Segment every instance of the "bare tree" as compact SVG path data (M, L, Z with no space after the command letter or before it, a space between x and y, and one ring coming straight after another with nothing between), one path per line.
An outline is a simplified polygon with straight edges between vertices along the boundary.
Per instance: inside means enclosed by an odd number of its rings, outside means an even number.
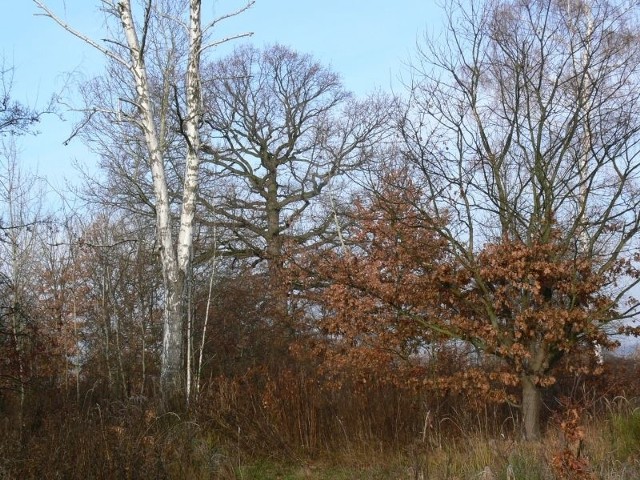
M0 284L2 288L2 300L0 304L0 343L6 363L0 373L0 389L5 387L16 390L19 395L18 421L22 432L26 392L26 388L32 373L32 354L36 348L34 339L37 328L33 313L35 304L37 300L34 295L38 252L41 247L41 234L45 221L45 217L42 200L44 194L43 181L35 175L24 172L18 165L18 156L14 139L2 139L0 147L0 255L2 259L0 263Z
M40 0L33 0L40 9L65 29L102 52L112 61L122 66L123 77L117 79L134 88L135 94L123 100L124 106L116 111L101 112L116 120L128 123L144 140L145 154L152 178L157 241L163 272L166 298L163 337L161 381L163 395L169 400L185 399L184 353L185 283L191 264L194 221L200 159L200 136L198 130L202 115L201 94L201 57L204 50L221 42L206 43L203 39L220 20L244 11L252 5L251 1L234 13L213 20L202 27L201 0L176 2L150 0L142 2L139 9L134 9L130 0L101 0L101 7L115 32L114 36L105 43L100 43L76 31L55 14ZM162 132L167 123L168 109L155 109L150 72L159 52L172 45L171 39L161 35L168 24L173 25L188 38L185 56L179 50L174 60L184 66L184 83L176 83L172 70L163 72L174 98L183 100L184 110L180 110L180 133L184 143L184 170L177 225L174 224L167 181L166 146Z
M28 106L15 100L12 96L14 67L6 65L4 58L0 60L0 135L10 134L14 135L26 133L39 121L44 114L51 110L52 105L50 103L43 111Z
M638 302L625 303L630 289L639 282L637 233L640 226L640 56L638 37L637 8L624 1L582 0L469 1L446 1L448 22L441 38L427 38L413 65L410 99L401 127L407 154L429 194L428 214L449 220L445 226L433 224L472 281L459 297L480 299L473 317L477 324L500 332L498 345L490 346L471 330L464 337L486 347L485 352L499 356L518 342L520 313L535 304L533 287L542 289L539 311L562 306L585 308L595 328L566 325L562 343L548 336L544 322L532 325L520 366L525 435L532 440L540 436L541 387L556 362L577 343L608 342L602 328L614 320L632 317L638 312ZM489 243L494 254L500 248L527 251L549 248L558 264L572 265L569 277L580 283L585 262L591 266L589 275L609 279L598 291L610 300L601 304L579 305L580 298L567 293L551 276L546 284L524 288L532 278L511 281L524 281L511 310L495 307L501 281L480 253Z
M279 44L260 50L251 46L238 47L231 55L208 66L203 76L205 140L203 149L208 155L204 171L207 188L202 189L200 199L204 206L204 225L217 223L223 227L221 242L226 254L258 261L265 260L275 268L282 263L283 246L286 241L301 245L317 244L335 239L334 219L330 209L330 195L342 189L341 179L368 160L374 145L387 134L393 101L379 94L360 102L345 90L338 75L309 57Z

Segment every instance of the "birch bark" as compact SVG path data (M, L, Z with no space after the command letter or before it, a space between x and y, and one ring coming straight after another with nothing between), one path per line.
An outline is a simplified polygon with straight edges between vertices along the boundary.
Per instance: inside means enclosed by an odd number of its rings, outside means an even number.
M187 25L169 15L159 15L157 21L177 22L188 30L188 47L185 84L181 88L173 83L177 97L184 97L186 113L179 126L186 145L184 178L176 240L166 175L162 133L157 128L167 122L167 112L154 112L150 71L146 63L153 13L160 9L162 1L145 0L142 6L144 13L142 22L136 22L130 0L102 0L103 9L117 18L124 38L120 40L111 40L106 44L116 46L108 48L77 31L57 16L40 0L34 0L35 4L49 17L69 32L100 51L112 60L118 62L130 73L135 91L135 117L127 117L142 133L147 152L152 178L156 219L156 239L164 276L165 297L160 380L162 393L165 400L185 404L186 382L184 359L184 329L186 313L186 279L191 266L195 208L197 197L200 141L198 128L201 120L200 65L201 54L204 49L247 34L241 34L212 43L203 47L203 32L214 26L221 20L237 15L250 7L254 2L250 1L236 12L217 18L203 29L201 11L202 0L190 0Z
M163 335L161 361L161 389L165 398L179 397L184 389L182 361L183 357L184 290L188 258L184 250L189 250L193 224L193 216L184 216L185 208L184 203L181 215L177 249L174 249L171 225L170 201L168 190L160 139L154 120L154 113L150 93L150 85L144 55L133 19L131 4L130 0L122 0L117 3L118 12L130 55L130 70L135 82L138 101L137 105L140 125L144 134L150 162L155 199L157 237L164 278L166 301L163 325ZM188 193L187 188L197 189L197 180L185 184L183 200L195 195L195 192ZM194 4L199 4L198 0L191 0L191 11ZM189 158L194 156L190 151ZM192 10L189 17L193 17Z

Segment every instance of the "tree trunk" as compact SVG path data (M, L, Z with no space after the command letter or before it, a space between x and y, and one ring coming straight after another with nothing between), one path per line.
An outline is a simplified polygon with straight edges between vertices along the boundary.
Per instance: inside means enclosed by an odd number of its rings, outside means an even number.
M154 121L154 112L143 52L138 38L129 0L122 0L119 4L119 14L130 51L131 61L130 70L134 77L138 99L137 105L140 113L139 124L142 128L149 154L155 199L157 234L164 276L166 299L164 321L161 375L161 387L164 400L168 407L175 406L179 408L185 403L185 379L183 359L185 299L184 282L190 267L195 206L198 184L198 152L200 143L197 128L200 117L200 82L199 71L201 44L200 15L200 0L191 0L189 33L190 37L186 92L187 96L187 116L184 121L183 131L187 144L185 175L177 244L174 248L172 232L170 205L161 140Z
M540 388L536 385L532 376L528 375L521 376L522 392L522 406L524 435L526 440L533 441L539 440L541 436L540 420L540 416L542 404L542 400Z
M136 95L131 103L136 109L136 115L124 116L143 133L148 153L152 179L156 218L156 239L163 272L166 304L164 322L161 374L161 386L163 398L173 404L182 397L181 405L185 404L184 339L183 331L186 309L185 282L191 267L194 223L198 184L200 140L199 129L202 114L201 75L200 67L202 50L248 34L234 36L203 46L203 34L201 22L201 0L189 0L188 46L185 90L186 114L181 123L181 132L187 146L177 242L174 241L175 231L166 177L164 152L165 146L164 130L157 125L167 125L166 112L156 110L152 101L152 90L145 58L155 55L157 46L149 47L148 42L152 41L154 25L153 15L159 15L162 20L176 21L161 11L164 2L145 2L144 21L135 22L131 0L120 0L108 2L109 6L106 10L118 17L125 39L107 40L108 45L117 45L117 49L110 49L71 28L67 23L55 15L39 0L34 0L37 6L61 26L127 69L131 75ZM211 28L222 19L232 17L246 10L255 2L250 0L247 5L230 14L217 18L206 27ZM162 75L172 75L173 69L162 71ZM128 55L120 55L120 47L124 47Z
M183 334L184 318L184 301L182 289L182 282L174 280L166 284L167 303L165 307L163 335L163 343L161 359L161 388L164 401L169 408L175 407L179 409L184 404L185 384L185 378L183 366L183 348L184 338Z
M267 174L265 178L265 192L264 192L267 228L265 237L266 243L266 250L269 274L273 275L277 275L282 264L282 254L281 219L281 206L278 199L279 188L278 181L278 162L276 158L265 149L262 152L262 164L267 168Z

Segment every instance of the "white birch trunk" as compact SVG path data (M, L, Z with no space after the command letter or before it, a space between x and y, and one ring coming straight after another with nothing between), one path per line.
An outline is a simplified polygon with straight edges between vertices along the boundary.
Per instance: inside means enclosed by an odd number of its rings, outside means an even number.
M57 16L40 0L33 0L36 5L61 26L74 35L115 61L125 66L133 76L136 93L137 118L133 122L142 130L149 157L155 200L157 239L163 272L166 304L164 318L161 363L161 389L165 399L185 401L184 328L186 309L186 298L185 285L191 262L195 211L198 183L200 141L198 127L201 119L200 60L203 49L237 38L249 35L245 33L226 38L203 47L202 42L201 6L202 0L189 0L189 41L185 90L186 106L186 116L181 127L187 145L185 163L184 181L177 242L172 237L170 201L166 179L162 138L156 127L156 122L161 123L164 119L156 117L151 99L151 89L140 35L147 33L148 24L136 27L130 0L104 0L109 7L113 7L124 32L124 44L129 54L129 59L121 57L116 50L110 50L94 40L78 32ZM211 28L219 21L239 14L252 6L254 2L250 0L247 5L210 23L206 28ZM154 6L150 1L146 7L150 9Z
M186 275L190 263L197 180L198 160L197 105L193 108L193 84L198 85L200 45L190 46L187 82L188 115L184 126L188 143L186 172L177 248L174 249L171 227L170 204L165 172L163 152L155 124L153 108L150 97L150 87L143 55L133 21L130 0L121 0L118 5L120 18L131 55L131 71L135 80L140 118L140 124L143 130L149 155L155 198L157 238L159 244L165 284L166 302L164 318L161 363L161 386L164 398L177 398L184 395L183 354L183 332L185 308L184 288ZM199 40L200 0L191 0L190 23L190 41ZM198 53L196 60L191 59L194 51Z

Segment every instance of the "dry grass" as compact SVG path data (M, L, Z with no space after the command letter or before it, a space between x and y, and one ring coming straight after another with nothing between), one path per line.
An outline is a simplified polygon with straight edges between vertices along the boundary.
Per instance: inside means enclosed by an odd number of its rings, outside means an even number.
M518 410L489 403L473 410L464 395L439 397L431 392L398 389L376 384L345 384L338 390L317 388L317 376L307 370L258 370L231 377L213 377L189 412L181 414L165 413L151 399L144 401L114 401L96 396L79 406L62 391L33 391L20 428L14 404L0 399L0 479L262 479L349 479L448 480L459 479L534 480L579 479L628 480L640 478L640 410L634 398L640 398L635 369L629 361L627 373L616 370L578 388L560 385L548 402L557 409L548 419L543 442L520 442ZM552 400L565 391L567 403ZM610 393L624 391L625 397Z
M377 479L436 480L477 479L550 480L562 478L553 467L554 458L566 448L566 434L552 424L541 443L521 442L512 435L490 435L486 430L486 419L477 414L475 424L458 422L459 432L454 435L446 425L454 420L443 420L441 433L435 424L413 442L403 445L384 444L350 438L342 446L304 454L304 449L289 448L270 455L256 448L248 450L242 446L242 439L231 439L214 426L200 423L194 418L182 418L174 414L158 415L152 407L113 402L108 408L94 406L81 414L70 412L48 418L20 444L15 436L5 434L0 441L0 478L15 479L93 478L224 479L317 479ZM629 400L619 398L608 404L607 412L600 418L587 418L583 425L585 436L580 455L588 466L588 478L608 480L628 480L640 478L640 413Z

